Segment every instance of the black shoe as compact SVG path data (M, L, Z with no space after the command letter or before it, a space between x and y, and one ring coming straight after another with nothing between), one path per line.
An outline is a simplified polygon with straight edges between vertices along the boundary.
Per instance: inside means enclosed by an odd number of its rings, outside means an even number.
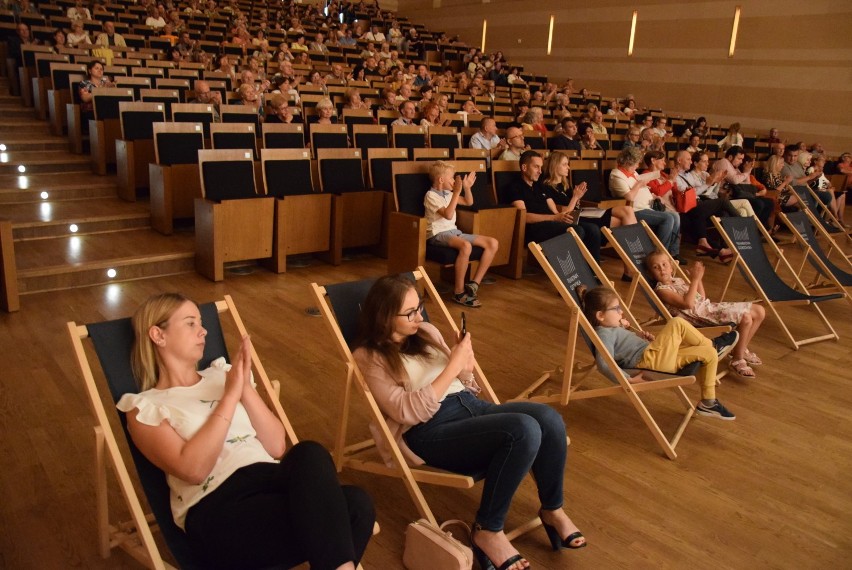
M721 359L731 352L732 349L736 344L739 338L739 333L736 331L732 331L724 333L716 338L712 339L712 343L717 352L717 357Z
M679 255L675 256L673 256L676 261L681 265L688 265L688 261L684 258Z
M546 533L554 551L558 551L562 548L577 549L587 546L583 535L579 530L562 539L557 529L553 526L543 521L542 518L542 525ZM584 539L584 542L575 545L571 543L579 539ZM541 518L541 511L539 511L539 518Z
M494 564L488 557L481 548L477 546L474 540L475 531L482 529L475 523L471 532L470 540L472 552L478 563L481 570L506 570L517 562L525 560L524 556L520 554L513 555L501 563L499 567Z

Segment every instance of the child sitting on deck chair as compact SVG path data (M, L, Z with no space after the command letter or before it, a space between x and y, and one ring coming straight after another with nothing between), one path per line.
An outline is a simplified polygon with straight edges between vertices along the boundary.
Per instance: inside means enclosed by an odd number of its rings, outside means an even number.
M437 161L430 167L430 179L433 187L427 192L424 201L428 241L432 245L448 246L459 251L455 261L454 302L469 307L481 307L478 297L478 289L498 249L498 243L496 238L462 233L456 226L456 206L460 203L469 206L473 204L473 194L471 189L476 180L476 173L472 172L463 178L455 175L454 166L442 161ZM483 250L477 270L469 282L465 282L473 246L480 246Z

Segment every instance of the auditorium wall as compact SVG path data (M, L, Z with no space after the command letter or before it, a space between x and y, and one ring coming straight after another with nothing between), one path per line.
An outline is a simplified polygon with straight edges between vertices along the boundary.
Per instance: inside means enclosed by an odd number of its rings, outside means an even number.
M743 124L747 133L764 133L771 127L779 128L783 137L791 141L822 142L829 152L852 151L852 1L821 1L771 0L704 2L685 0L659 0L655 2L628 2L620 0L398 0L399 13L432 29L458 36L471 45L481 45L483 19L487 19L486 52L502 50L510 61L560 82L570 75L576 88L586 87L610 97L634 94L638 105L660 107L671 116L707 115L710 124L727 125L737 120ZM742 5L735 56L728 57L734 10ZM627 56L632 10L638 10L633 57ZM555 17L551 56L546 53L550 15Z

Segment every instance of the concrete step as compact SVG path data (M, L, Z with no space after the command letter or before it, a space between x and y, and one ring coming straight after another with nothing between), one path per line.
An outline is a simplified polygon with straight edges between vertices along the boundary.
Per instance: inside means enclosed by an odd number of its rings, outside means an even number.
M85 170L60 173L28 173L24 175L12 174L0 175L0 204L7 204L37 202L41 202L46 199L53 202L65 200L74 200L83 198L112 197L117 196L115 176L100 176L93 174L89 168ZM47 198L41 198L42 192L47 193Z
M17 242L15 246L18 269L18 286L21 294L89 286L114 282L151 278L194 271L194 235L190 232L180 232L170 236L163 236L151 230L129 230L124 231L61 237ZM110 276L109 269L115 270L114 276Z
M48 151L22 151L2 153L7 156L0 156L0 174L22 174L19 167L24 166L26 170L23 174L54 173L67 173L84 171L91 169L91 162L89 156L75 155L68 152Z

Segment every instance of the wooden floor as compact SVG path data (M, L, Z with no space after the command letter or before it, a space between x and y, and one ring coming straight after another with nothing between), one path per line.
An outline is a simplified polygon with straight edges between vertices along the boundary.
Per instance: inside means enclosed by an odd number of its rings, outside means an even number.
M665 459L625 398L579 401L562 410L572 441L566 473L565 506L588 538L588 549L552 553L540 528L515 542L536 568L850 568L852 556L852 373L852 309L835 300L825 306L841 336L841 342L824 342L794 351L783 340L778 325L769 318L752 346L766 361L753 382L724 378L717 395L738 417L734 423L696 417L685 432L676 462ZM217 285L194 274L25 296L19 314L0 314L0 349L4 359L0 397L0 568L138 568L133 560L119 552L100 560L95 544L92 420L66 334L65 321L92 322L128 315L148 294L177 289L203 302L232 294L271 377L282 381L282 402L301 438L332 445L343 370L324 323L304 311L311 305L310 282L329 283L383 274L384 260L361 256L336 268L318 262L277 276L260 269L249 275L229 275ZM501 399L513 396L539 373L562 361L566 335L564 306L542 274L515 281L503 279L481 289L482 309L466 311L478 358ZM400 481L344 472L343 480L363 486L374 497L382 530L368 548L364 566L375 569L400 569L405 524L417 517ZM480 487L467 491L426 488L439 518L473 519ZM535 491L528 479L514 501L507 525L513 527L536 513ZM648 407L668 430L676 426L676 402L672 395L651 395ZM818 333L817 321L803 308L785 310L794 328ZM722 267L712 263L707 278L711 299L721 289ZM621 273L620 263L608 258L603 267L613 278ZM732 300L749 296L738 276ZM354 414L363 421L365 412L359 401ZM123 510L116 490L112 510ZM367 434L361 420L352 431ZM687 393L698 399L697 387L690 386Z

